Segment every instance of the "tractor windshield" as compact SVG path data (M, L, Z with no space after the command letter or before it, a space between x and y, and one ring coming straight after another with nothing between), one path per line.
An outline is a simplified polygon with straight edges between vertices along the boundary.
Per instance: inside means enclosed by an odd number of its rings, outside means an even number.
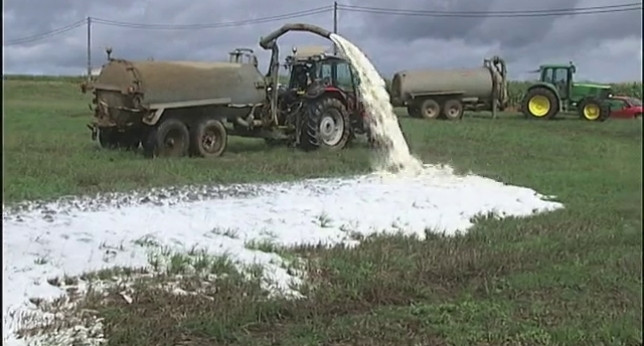
M329 60L322 63L319 68L318 77L321 79L328 78L331 83L336 87L346 92L354 92L354 86L357 86L356 80L357 82L356 76L353 72L349 63L341 60Z

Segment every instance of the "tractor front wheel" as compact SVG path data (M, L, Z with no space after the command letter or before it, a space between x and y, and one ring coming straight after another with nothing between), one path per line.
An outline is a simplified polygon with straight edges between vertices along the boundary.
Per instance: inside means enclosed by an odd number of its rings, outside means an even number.
M551 90L544 88L534 88L527 93L522 102L522 109L525 116L537 119L551 119L558 113L559 107L559 103L556 95Z
M579 103L578 108L578 112L580 117L586 120L591 121L604 121L608 118L610 114L610 110L608 106L602 104L599 100L592 98L587 98Z

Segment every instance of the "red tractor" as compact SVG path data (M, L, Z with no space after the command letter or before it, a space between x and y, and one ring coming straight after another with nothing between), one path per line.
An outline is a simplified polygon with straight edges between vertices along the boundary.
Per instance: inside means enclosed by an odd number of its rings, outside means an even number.
M278 108L283 116L300 113L307 116L297 118L304 122L295 126L300 132L294 137L300 146L311 149L320 147L336 149L343 148L356 135L362 135L368 133L368 125L365 121L365 113L361 103L357 101L358 89L358 79L351 66L347 61L337 56L326 53L324 47L303 47L299 49L293 48L293 55L287 57L285 66L290 72L287 85L280 86L278 92Z

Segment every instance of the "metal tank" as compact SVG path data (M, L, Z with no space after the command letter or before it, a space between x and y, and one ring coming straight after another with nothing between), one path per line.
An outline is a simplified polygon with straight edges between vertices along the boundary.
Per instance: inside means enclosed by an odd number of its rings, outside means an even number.
M234 62L154 61L131 61L120 59L111 59L103 68L93 85L99 110L99 116L104 121L99 126L113 126L122 127L141 120L151 125L157 120L156 111L184 107L223 105L228 106L218 110L220 117L234 118L248 113L248 109L254 105L261 104L266 98L264 77L258 69L255 60L250 63Z
M493 85L493 77L488 68L482 67L477 68L448 70L417 70L403 71L395 74L392 83L392 96L399 99L404 102L410 100L414 96L428 93L432 93L456 91L462 92L464 98L474 97L479 98L489 98L491 94Z
M482 67L462 69L428 69L406 70L395 73L392 80L391 89L391 101L394 106L407 106L412 116L423 108L432 107L436 109L423 113L426 118L439 117L443 113L449 118L457 118L461 116L463 108L474 109L485 109L495 111L494 107L504 108L508 101L505 62L497 56L491 59L485 59ZM448 102L455 111L445 113L443 107Z

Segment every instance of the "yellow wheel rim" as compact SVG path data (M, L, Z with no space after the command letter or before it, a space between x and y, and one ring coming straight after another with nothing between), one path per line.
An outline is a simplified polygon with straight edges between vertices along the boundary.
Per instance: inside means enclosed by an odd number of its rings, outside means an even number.
M546 96L536 95L530 99L528 104L528 108L530 112L533 116L540 117L547 115L551 107L550 101Z
M600 111L599 107L595 104L589 104L584 106L583 110L583 114L586 119L590 120L594 120L598 119L600 115Z

